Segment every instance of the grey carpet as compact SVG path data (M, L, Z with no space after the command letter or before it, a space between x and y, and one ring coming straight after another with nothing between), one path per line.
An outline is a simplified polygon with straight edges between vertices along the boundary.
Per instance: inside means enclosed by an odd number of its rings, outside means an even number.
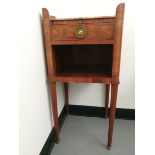
M108 119L106 120L103 118L87 117L77 116L73 116L69 115L65 121L65 122L61 130L60 137L60 144L55 144L55 145L51 153L51 155L134 155L135 153L135 123L134 121L126 120L120 120L116 119L115 122L114 132L113 137L113 142L112 147L110 151L106 149L107 140L108 126Z

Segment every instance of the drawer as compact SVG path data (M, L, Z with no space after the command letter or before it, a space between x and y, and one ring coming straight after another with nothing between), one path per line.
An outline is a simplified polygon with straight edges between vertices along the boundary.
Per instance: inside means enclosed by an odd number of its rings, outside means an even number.
M73 43L92 42L90 43L101 41L109 40L113 40L114 36L114 24L113 20L108 21L107 19L106 21L102 19L101 19L99 20L83 20L65 21L57 21L52 23L51 26L51 40L53 43L54 44L58 43L62 41L66 44L68 41L68 43L72 42ZM66 42L64 42L65 40Z

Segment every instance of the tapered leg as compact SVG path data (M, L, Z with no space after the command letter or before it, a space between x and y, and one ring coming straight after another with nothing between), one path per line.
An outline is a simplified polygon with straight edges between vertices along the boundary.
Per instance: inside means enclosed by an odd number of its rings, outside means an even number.
M66 115L70 114L69 113L69 105L68 92L68 83L64 83L64 93L65 103L66 111Z
M108 110L109 100L109 96L110 84L106 84L106 92L105 105L105 118L109 117L108 116Z
M111 100L110 111L109 126L108 137L108 141L107 148L110 149L111 148L112 140L113 130L115 115L116 106L117 94L118 88L118 84L112 84L111 89Z
M54 82L50 83L51 96L51 99L52 103L51 101L53 113L54 124L54 128L56 139L56 143L59 143L60 141L59 134L59 130L58 117L57 102L57 97L56 88L56 84L57 83Z

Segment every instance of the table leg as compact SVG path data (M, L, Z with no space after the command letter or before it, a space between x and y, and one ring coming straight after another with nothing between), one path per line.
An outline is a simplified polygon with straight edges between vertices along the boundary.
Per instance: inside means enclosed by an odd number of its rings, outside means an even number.
M70 114L69 113L69 105L68 92L68 83L64 83L64 95L65 103L66 111L66 115Z
M57 97L56 88L56 84L57 83L53 82L51 83L50 83L51 97L51 101L53 113L54 124L54 128L56 139L56 140L57 145L60 141L59 134L59 130L58 117L57 102Z
M106 84L106 91L105 104L105 118L109 117L108 116L108 112L109 98L109 94L110 88L110 84Z
M109 124L108 139L107 149L111 149L112 140L113 130L115 115L116 106L117 94L118 88L118 84L112 84L111 87L111 98L110 113Z

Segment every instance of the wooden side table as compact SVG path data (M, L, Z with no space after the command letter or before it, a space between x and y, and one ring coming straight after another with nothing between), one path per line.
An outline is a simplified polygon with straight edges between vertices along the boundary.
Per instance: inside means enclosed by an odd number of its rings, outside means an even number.
M57 105L56 82L64 82L65 98L65 105L68 113L68 82L85 83L97 83L106 84L106 101L105 103L106 111L105 115L108 116L109 89L111 85L111 100L110 107L109 124L108 139L107 148L110 149L111 148L116 106L116 102L119 79L120 64L123 21L125 4L121 2L117 7L115 16L102 17L84 18L73 18L59 19L49 15L48 9L43 8L42 11L43 15L44 31L44 35L46 50L45 54L46 54L48 73L49 86L50 86L54 122L54 126L56 138L56 143L60 142L59 135L58 114Z

